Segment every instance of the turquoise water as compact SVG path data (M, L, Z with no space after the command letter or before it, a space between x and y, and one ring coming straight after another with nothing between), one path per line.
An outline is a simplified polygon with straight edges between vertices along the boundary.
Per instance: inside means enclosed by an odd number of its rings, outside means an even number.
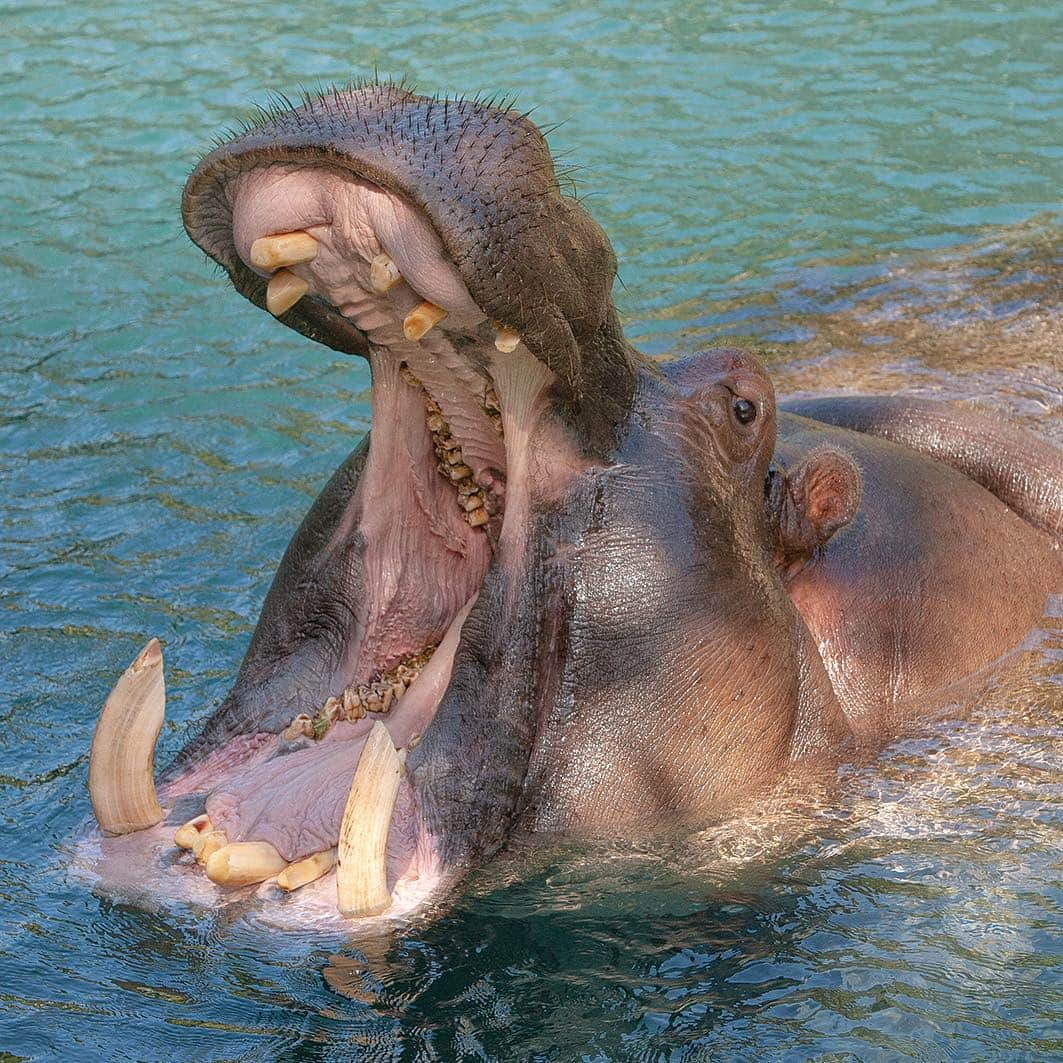
M177 214L182 180L212 136L269 94L371 74L408 75L420 89L512 93L546 125L567 177L612 238L622 265L617 295L631 338L658 355L724 335L760 345L785 391L904 388L989 401L1059 439L1063 296L1063 16L1049 4L909 2L676 4L459 4L446 9L319 3L296 9L241 3L4 4L0 68L3 252L0 448L0 1059L427 1059L947 1059L1063 1057L1061 628L1051 620L964 719L895 746L876 765L852 773L809 830L783 831L772 808L672 849L581 852L545 845L482 872L452 912L356 943L267 931L252 918L177 909L148 913L94 895L68 874L71 840L84 817L88 741L101 699L149 634L164 640L170 691L163 760L226 691L285 542L323 481L368 423L364 366L311 346L232 294L184 237Z

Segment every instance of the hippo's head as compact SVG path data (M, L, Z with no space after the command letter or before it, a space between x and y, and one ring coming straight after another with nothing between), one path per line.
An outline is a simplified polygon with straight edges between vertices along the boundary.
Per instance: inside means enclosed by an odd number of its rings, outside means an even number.
M779 715L750 748L739 750L733 724L734 634L759 653L782 639L790 656L770 689L806 691L787 711L827 719L818 671L789 661L804 646L773 559L785 492L770 500L774 407L771 385L752 359L732 351L665 374L625 345L609 295L616 263L605 235L573 199L561 195L542 135L525 117L471 102L424 99L394 86L339 90L271 115L210 153L188 178L183 207L187 231L247 298L315 341L369 359L372 377L372 433L334 476L288 547L232 692L165 773L158 806L146 773L161 694L161 658L153 648L122 679L101 719L93 751L93 801L113 863L150 865L199 891L231 888L280 876L282 886L322 876L339 859L338 871L305 890L350 914L377 913L502 846L514 826L575 829L649 822L744 784L741 764L776 765L788 757L795 720ZM707 750L676 740L693 720ZM174 831L194 856L174 856ZM139 764L139 782L121 764Z

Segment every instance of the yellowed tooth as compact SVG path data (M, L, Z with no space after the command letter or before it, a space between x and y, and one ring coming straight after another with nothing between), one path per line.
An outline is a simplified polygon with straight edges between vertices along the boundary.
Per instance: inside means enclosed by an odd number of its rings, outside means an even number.
M179 827L174 836L174 842L179 848L188 849L193 849L195 842L203 834L208 833L213 830L206 812L195 817Z
M499 327L497 331L494 343L496 349L503 353L512 353L521 342L520 334L503 327Z
M319 251L317 241L303 230L263 237L255 240L250 249L250 261L255 268L271 272L277 269L307 262L313 260Z
M403 767L403 760L395 749L386 726L379 721L374 724L360 756L341 823L337 851L337 902L340 913L349 918L377 914L387 909L391 901L387 886L387 839Z
M314 854L290 864L277 875L277 886L287 892L293 891L320 878L331 870L336 861L336 848L331 848Z
M281 734L281 738L286 741L294 741L301 737L311 737L313 730L313 721L311 716L305 713L299 713Z
M419 341L436 325L447 316L447 311L429 301L424 300L405 317L403 324L403 329L406 339L412 341Z
M220 830L213 830L204 834L194 845L192 851L201 867L206 865L212 855L228 843L226 833Z
M488 522L489 518L485 509L480 508L467 513L465 519L473 527L478 527L482 526Z
M163 660L159 640L151 639L118 681L105 702L93 735L89 762L88 787L93 810L101 830L107 835L121 835L145 829L160 822L164 815L157 799L153 778L154 747L164 718L165 694Z
M287 867L288 861L284 859L272 844L262 841L228 843L212 853L205 863L206 876L218 885L236 887L264 881L277 875Z
M402 276L396 264L388 255L382 253L374 258L370 264L370 284L375 293L381 294L385 293L402 280Z
M310 287L306 282L286 269L280 269L268 281L266 301L269 312L278 317L286 312L305 295Z

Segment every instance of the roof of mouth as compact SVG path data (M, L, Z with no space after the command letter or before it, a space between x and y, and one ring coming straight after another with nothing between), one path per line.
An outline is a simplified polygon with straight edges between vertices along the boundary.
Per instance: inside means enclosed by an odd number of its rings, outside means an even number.
M474 99L441 99L416 95L400 85L374 84L329 90L291 107L286 101L262 112L258 121L221 143L198 164L184 187L183 218L191 239L226 270L237 290L259 306L265 306L265 281L241 261L233 245L231 209L225 184L247 169L282 162L333 169L371 181L406 198L427 216L479 307L496 322L519 333L531 351L579 391L580 341L600 329L612 312L610 291L617 264L606 236L574 199L562 195L543 135L525 114ZM338 313L305 299L284 316L284 322L318 342L342 351L365 354L366 338Z

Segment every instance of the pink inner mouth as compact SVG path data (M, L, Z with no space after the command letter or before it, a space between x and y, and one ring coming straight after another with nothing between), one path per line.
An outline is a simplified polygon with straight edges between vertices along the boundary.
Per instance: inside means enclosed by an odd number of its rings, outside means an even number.
M367 717L354 723L340 720L318 741L304 739L292 751L274 755L285 740L275 739L232 768L225 781L212 780L215 787L207 799L206 811L214 828L224 830L229 841L258 840L271 842L286 860L292 861L335 846L352 778L374 721ZM383 719L396 749L410 749L431 722L448 684L463 622L472 606L471 600L456 616L438 648L397 706ZM412 794L404 782L393 818L388 863L409 863L415 843Z

